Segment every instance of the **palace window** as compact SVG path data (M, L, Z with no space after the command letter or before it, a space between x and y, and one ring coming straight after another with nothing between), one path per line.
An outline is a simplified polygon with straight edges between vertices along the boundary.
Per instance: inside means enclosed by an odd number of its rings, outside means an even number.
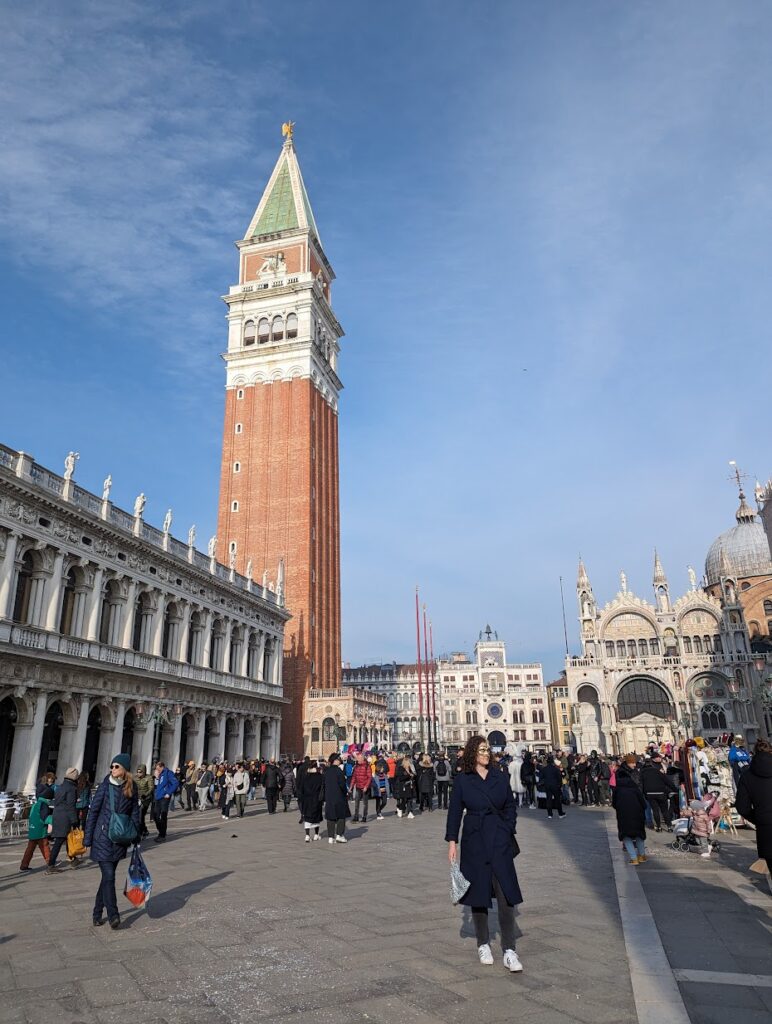
M710 731L726 731L727 727L727 722L724 710L718 704L708 704L701 709L702 729Z
M606 652L606 656L613 658L615 653L614 641L609 640L605 642Z
M685 636L682 639L684 653L688 654L692 654L692 645L691 638Z
M620 640L617 643L617 657L624 658L626 654L626 649L624 641Z
M648 647L646 639L640 639L638 642L639 655L643 658L648 656Z
M763 604L764 612L765 615L772 615L772 600L766 599Z

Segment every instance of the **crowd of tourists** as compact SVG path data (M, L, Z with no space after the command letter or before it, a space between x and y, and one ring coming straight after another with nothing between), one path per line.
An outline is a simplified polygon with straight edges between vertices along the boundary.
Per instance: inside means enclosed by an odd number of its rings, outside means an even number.
M290 812L294 800L305 843L319 842L324 824L329 845L347 843L346 822L382 821L389 801L394 801L396 819L410 820L435 810L448 810L447 838L453 862L463 817L465 837L479 825L479 838L466 846L478 852L466 856L461 842L461 872L472 882L467 902L472 908L481 962L492 962L487 935L487 893L497 897L507 969L519 970L507 909L521 900L515 872L503 855L497 820L507 832L507 850L511 849L518 809L545 809L548 818L565 818L567 807L615 807L619 836L633 865L646 863L646 828L672 830L677 815L691 818L691 830L703 856L710 857L711 804L699 800L679 809L680 770L671 747L651 744L643 754L610 759L594 750L588 755L569 752L533 753L516 747L512 752L494 752L480 736L471 738L459 754L406 754L353 748L326 758L240 760L236 762L187 763L174 772L160 760L151 769L140 763L132 774L129 754L115 755L108 775L93 792L89 775L70 767L59 782L50 771L41 777L29 818L28 840L19 869L28 872L36 849L40 851L48 874L58 874L63 848L72 869L78 867L85 852L100 865L101 878L92 916L95 925L101 924L104 910L112 928L120 925L115 892L115 868L128 849L122 835L115 839L115 821L123 818L125 833L140 841L150 836L149 823L154 824L156 844L166 841L170 813L178 808L183 815L212 811L228 822L232 813L243 818L250 803L263 798L268 815ZM741 743L735 743L729 756L738 779L737 810L756 827L759 854L772 869L772 746L760 739L753 758ZM82 849L70 850L73 829L82 829ZM485 872L474 865L486 848Z

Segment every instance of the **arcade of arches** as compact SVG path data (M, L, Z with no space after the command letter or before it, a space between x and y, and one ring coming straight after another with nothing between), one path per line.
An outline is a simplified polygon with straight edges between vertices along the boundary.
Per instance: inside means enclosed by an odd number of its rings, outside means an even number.
M279 756L280 726L277 707L271 715L216 708L203 708L181 702L173 703L81 693L66 693L22 687L0 688L0 789L31 794L42 772L53 771L59 780L70 766L88 772L93 782L108 773L111 758L120 751L131 754L133 769L141 762L149 766L160 758L173 769L191 759L198 764L210 760Z

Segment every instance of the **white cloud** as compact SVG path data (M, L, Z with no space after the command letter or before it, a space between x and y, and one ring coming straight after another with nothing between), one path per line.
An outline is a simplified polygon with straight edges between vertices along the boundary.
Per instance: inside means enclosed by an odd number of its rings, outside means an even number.
M196 16L180 6L168 14L141 3L105 4L86 2L59 6L31 4L5 11L0 51L4 87L0 96L0 228L8 254L30 273L42 275L42 286L64 295L86 296L111 317L125 308L181 359L183 372L211 369L211 328L223 315L212 296L211 279L223 280L223 244L241 231L250 214L236 188L244 167L259 161L250 126L260 119L261 107L252 97L245 115L244 77L207 59L180 29ZM262 61L260 70L249 70L248 94L270 99L282 81L280 69ZM255 28L256 18L242 24L245 32Z

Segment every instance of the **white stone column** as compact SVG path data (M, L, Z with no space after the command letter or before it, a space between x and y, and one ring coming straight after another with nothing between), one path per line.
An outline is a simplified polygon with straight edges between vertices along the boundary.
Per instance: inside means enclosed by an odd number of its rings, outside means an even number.
M107 635L107 644L117 647L121 645L121 616L122 604L112 601L109 604L108 626Z
M170 647L170 656L176 660L183 663L187 661L187 651L189 639L191 608L189 603L185 601L178 636L178 642L176 650L172 656Z
M263 717L257 719L257 756L261 758L266 758L270 757L269 743L270 739L268 730L263 731L263 724L268 722L267 718Z
M205 610L204 615L202 643L201 646L201 657L200 664L205 667L209 667L211 650L212 632L212 624L213 618L210 610Z
M249 645L250 634L248 630L244 630L243 633L242 645L240 651L239 664L237 667L237 674L243 677L247 677L248 673Z
M156 608L153 614L152 621L152 631L149 651L156 656L160 656L162 652L162 648L166 601L165 596L161 593L156 593Z
M104 571L103 567L98 566L95 571L88 612L86 632L86 638L91 641L96 641L99 635L100 615L103 599L103 594L102 594Z
M257 681L264 681L263 672L264 658L266 642L266 634L263 630L259 631L257 655L256 674Z
M30 593L28 606L27 623L32 626L38 626L42 623L42 618L45 590L45 577L37 575L32 577L30 584Z
M91 704L91 696L81 695L77 722L74 727L62 729L62 738L57 765L58 774L63 776L63 772L72 767L82 771L88 720Z
M101 729L96 771L95 783L100 783L108 773L112 757L122 752L121 745L126 708L126 702L118 699L115 709L115 723L112 729Z
M222 651L220 669L225 673L229 673L229 667L232 637L233 624L232 620L228 619L225 625L225 632L222 641Z
M227 738L226 732L227 720L227 715L223 712L216 716L218 724L218 733L215 745L216 748L214 753L221 758L225 758L225 753Z
M144 733L140 734L135 728L135 733L141 736L140 753L136 764L145 764L149 774L152 774L154 766L153 761L153 744L155 729L155 723L151 720L145 721Z
M17 548L20 535L11 531L7 536L4 558L0 570L0 618L12 619L13 604L15 597L16 568L15 564Z
M182 728L182 715L175 715L172 722L173 728L171 736L171 749L167 751L166 764L172 771L176 771L179 766L180 758L180 748Z
M131 649L133 636L137 584L135 580L131 579L129 583L127 595L124 607L125 613L123 617L121 642L120 646L127 649Z
M279 686L281 683L282 657L282 650L280 646L278 638L275 638L273 643L274 651L272 658L271 669L271 683L275 686Z
M235 752L235 756L239 758L244 757L244 752L245 719L243 715L238 715L237 720L238 730L235 744L236 748Z
M46 715L48 693L38 691L34 704L33 722L22 724L17 724L15 728L11 760L7 788L9 792L34 793L37 780L37 771L39 762Z
M63 568L65 552L61 550L57 550L55 557L50 590L48 597L46 612L44 623L45 627L48 631L58 631L60 621Z
M197 767L203 763L204 757L205 726L206 716L206 712L201 710L196 713L196 734L193 748L193 752L189 757L195 761Z
M277 717L272 720L272 743L273 755L277 760L280 755L280 747L281 725L280 721Z

